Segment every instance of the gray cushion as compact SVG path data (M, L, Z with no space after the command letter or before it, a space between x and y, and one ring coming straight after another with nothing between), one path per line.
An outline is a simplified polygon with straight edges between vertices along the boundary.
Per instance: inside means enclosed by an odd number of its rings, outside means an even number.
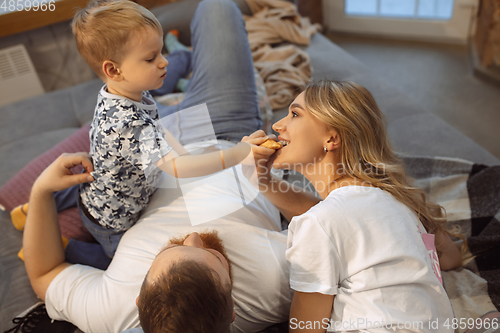
M77 127L67 127L44 132L34 133L21 139L15 141L0 145L0 154L2 162L0 165L0 186L2 186L29 162L39 155L48 150L64 139L71 135L79 129L78 124Z
M0 108L2 116L2 120L0 123L0 140L1 146L18 140L22 140L27 137L35 136L41 133L67 127L80 127L80 124L75 115L73 108L73 102L67 89L56 91L40 96L35 97L9 105Z
M92 120L97 100L97 95L99 91L103 85L103 83L100 79L97 79L78 85L68 89L68 93L70 94L74 113L79 123L80 127L84 125Z

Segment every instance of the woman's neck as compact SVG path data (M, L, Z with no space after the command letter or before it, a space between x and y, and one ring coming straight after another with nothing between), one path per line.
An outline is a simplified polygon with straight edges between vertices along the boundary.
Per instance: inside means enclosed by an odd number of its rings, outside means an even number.
M372 185L361 180L351 175L346 174L343 168L341 168L339 163L330 162L323 160L314 164L314 170L305 170L304 176L309 180L323 200L325 199L332 191L341 187L352 185L357 186L366 186L371 187Z

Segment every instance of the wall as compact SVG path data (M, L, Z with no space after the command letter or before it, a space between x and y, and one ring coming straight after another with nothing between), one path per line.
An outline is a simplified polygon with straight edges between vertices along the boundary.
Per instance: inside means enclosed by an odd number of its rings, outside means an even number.
M34 65L46 92L68 87L97 78L97 77L79 54L70 27L70 21L65 21L52 25L21 33L0 38L0 49L19 44L24 44Z
M476 37L476 43L481 60L482 65L486 67L493 65L500 66L500 0L482 0L478 18L478 27Z
M0 25L4 30L0 30L0 35L8 35L0 38L0 49L19 44L24 44L35 67L46 92L68 87L97 78L94 73L79 54L71 31L69 18L74 15L75 8L85 4L88 0L59 0L55 4L56 11L52 12L47 11L43 12L23 11L0 15ZM134 0L140 4L149 8L181 0ZM37 22L35 26L42 26L40 28L10 35L6 34L15 31L22 31L33 25L35 18ZM60 23L61 18L65 20Z
M479 0L454 0L454 4L453 17L448 21L434 20L411 19L388 17L356 16L345 15L345 0L323 0L323 18L324 24L329 31L336 32L409 40L417 40L429 42L448 43L466 45L474 28L471 18L475 17Z

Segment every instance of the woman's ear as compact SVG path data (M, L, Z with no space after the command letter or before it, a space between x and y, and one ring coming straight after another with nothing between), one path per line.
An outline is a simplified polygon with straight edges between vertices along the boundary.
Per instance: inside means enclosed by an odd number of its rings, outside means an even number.
M328 151L332 151L335 150L340 147L341 143L341 139L339 134L336 130L332 130L330 134L330 136L326 143L326 147Z
M108 60L105 60L102 65L102 69L107 79L109 79L117 82L122 81L123 77L120 70L116 64L112 61Z

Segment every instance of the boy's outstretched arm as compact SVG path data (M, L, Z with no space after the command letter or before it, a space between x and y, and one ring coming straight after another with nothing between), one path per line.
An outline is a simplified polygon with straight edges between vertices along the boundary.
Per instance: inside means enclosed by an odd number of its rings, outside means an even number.
M252 146L242 141L233 147L216 152L207 153L199 155L190 155L180 143L166 130L165 140L173 148L172 151L153 164L157 167L171 175L177 178L185 178L206 176L241 163L255 163L255 159L252 156L251 152L255 155L266 155L270 156L275 150L257 146L267 139L267 137L253 139Z
M25 265L31 285L36 294L44 301L46 292L53 279L70 264L65 262L64 252L57 215L56 206L53 193L68 188L74 185L94 180L89 172L93 171L93 167L87 153L77 153L75 154L63 154L44 170L34 183L31 193L29 211L24 232L23 242ZM86 172L82 174L73 174L70 169L80 164L85 167Z

